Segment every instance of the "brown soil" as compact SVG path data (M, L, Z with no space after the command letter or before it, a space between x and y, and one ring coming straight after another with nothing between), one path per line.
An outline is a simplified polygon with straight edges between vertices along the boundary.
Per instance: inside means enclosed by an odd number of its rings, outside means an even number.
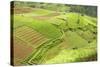
M52 13L47 15L41 16L37 16L33 17L33 18L41 20L49 19L56 16L61 15L58 13Z
M15 10L14 11L14 14L20 14L32 12L33 9L28 7L15 7L11 9Z
M42 43L44 41L48 39L43 36L41 34L35 31L33 29L26 26L22 26L22 27L18 28L14 31L14 44L13 45L14 45L14 63L15 65L20 64L20 61L23 61L26 57L30 56L30 54L32 54L33 51L35 51L35 47L36 47L40 45L40 43ZM29 34L28 33L25 33L26 31L29 32ZM35 33L30 35L30 33ZM27 39L27 37L29 38ZM18 60L19 58L20 60ZM21 28L23 28L21 29ZM30 31L32 31L30 32ZM37 34L35 35L35 34ZM25 34L24 33L25 33ZM24 34L24 35L23 35ZM29 36L29 37L28 36Z
M34 50L34 48L33 48L26 43L19 39L15 37L14 38L14 65L21 65L21 61L22 61L31 54Z
M23 26L15 30L15 36L23 40L23 41L25 41L31 44L32 46L36 47L36 44L38 46L39 43L40 43L48 39L46 38L43 35L33 30L32 28L26 26ZM20 32L18 32L19 30ZM37 44L38 43L38 44Z
M16 58L23 59L30 55L33 51L33 48L26 43L19 39L15 37L14 38L14 57Z

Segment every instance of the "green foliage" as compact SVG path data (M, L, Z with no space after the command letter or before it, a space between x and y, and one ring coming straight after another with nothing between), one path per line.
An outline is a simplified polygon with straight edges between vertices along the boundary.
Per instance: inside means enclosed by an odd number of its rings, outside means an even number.
M55 64L55 63L69 63L69 62L80 62L80 61L85 61L88 60L88 61L91 61L91 59L88 59L92 57L92 58L95 58L95 56L94 55L96 55L97 53L96 51L97 49L96 49L96 41L93 41L92 43L89 44L90 44L85 46L85 47L82 47L82 48L77 48L77 49L64 49L64 50L60 51L60 53L55 57L52 59L45 62L45 64ZM94 57L93 57L94 56Z
M75 32L68 31L66 34L66 36L68 40L69 44L69 48L72 48L77 47L75 48L85 47L87 44L88 46L88 44L87 40L86 40L81 37Z
M45 21L36 20L31 18L20 16L15 16L14 20L15 24L14 22L15 27L14 25L15 28L22 25L26 25L31 27L32 28L36 30L45 36L49 38L56 38L60 36L61 36L61 34L59 30L51 24L49 22ZM28 19L28 20L27 21L27 19Z
M55 27L49 23L45 21L40 21L36 20L32 21L35 22L30 24L31 25L27 24L39 32L47 37L52 38L56 38L60 36L61 34L59 30Z
M79 60L79 62L83 60L86 61L84 60L88 60L90 59L86 59L84 58L88 58L92 56L92 55L96 55L96 49L87 48L89 49L85 48L81 48L79 49L74 50L70 49L66 50L68 49L63 50L58 54L60 55L58 55L54 58L50 60L46 61L45 65L46 64L50 64L59 63L63 63L74 62L78 62Z
M97 45L96 47L97 29L97 18L95 17L90 17L92 16L96 16L96 11L95 13L96 8L97 7L90 8L90 6L79 6L71 5L73 6L61 4L42 3L20 2L15 2L15 6L20 7L28 7L33 9L32 11L28 13L14 14L14 27L13 25L14 30L18 28L19 27L24 25L33 29L45 37L49 39L44 42L43 40L43 43L39 43L40 45L35 49L37 50L33 51L31 55L24 59L26 60L21 62L24 64L40 64L61 63L72 62L81 61L85 61L89 60L90 57L95 56L96 56L96 51ZM51 14L55 14L56 12L57 14L56 16ZM62 37L63 33L65 35ZM62 46L65 48L59 47ZM45 57L48 56L49 58ZM93 15L90 14L94 13L93 14ZM63 45L60 44L64 43L63 44ZM50 56L53 55L53 57ZM63 46L68 46L66 47ZM94 8L95 10L93 10ZM94 11L91 11L92 10Z

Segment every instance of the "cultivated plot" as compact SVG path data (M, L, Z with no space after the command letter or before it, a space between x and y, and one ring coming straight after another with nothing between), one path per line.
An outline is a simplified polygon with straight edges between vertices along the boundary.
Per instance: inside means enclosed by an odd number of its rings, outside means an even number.
M46 3L40 2L42 3L32 2L28 2L14 1L12 2L11 3L11 17L12 23L11 21L12 27L12 42L11 46L14 46L10 49L12 49L12 53L11 64L14 65L28 65L47 64L68 63L75 62L79 62L96 61L97 59L97 6L92 6L74 5L63 4L53 3Z

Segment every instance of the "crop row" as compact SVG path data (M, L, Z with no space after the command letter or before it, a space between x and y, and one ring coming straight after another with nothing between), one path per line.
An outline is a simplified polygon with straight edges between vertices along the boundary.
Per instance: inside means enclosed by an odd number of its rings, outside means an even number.
M15 52L14 53L15 53L15 56L17 56L17 59L18 57L22 57L22 60L21 61L23 61L25 58L29 57L36 50L37 47L39 47L42 43L46 42L48 39L41 34L37 32L31 28L29 27L23 26L21 27L16 29L14 33L14 37L15 39L14 39L14 47L15 49L14 50ZM16 58L16 57L15 57ZM16 63L15 64L16 64Z
M30 28L25 26L23 26L15 30L15 35L13 35L23 40L23 41L27 41L25 42L32 44L33 45L37 43L38 44L42 42L43 41L47 40L48 39L44 37L44 36Z

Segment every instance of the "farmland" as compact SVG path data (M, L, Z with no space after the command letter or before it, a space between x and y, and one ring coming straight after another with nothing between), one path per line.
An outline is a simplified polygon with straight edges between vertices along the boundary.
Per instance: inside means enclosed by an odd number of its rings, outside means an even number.
M13 38L14 44L13 42L14 48L13 47L14 53L14 64L12 65L29 65L46 64L50 64L63 63L76 62L95 61L97 60L97 18L95 14L96 11L93 12L93 15L90 14L84 9L84 13L78 10L80 9L76 6L77 7L66 5L59 4L33 3L27 3L26 1L26 4L22 2L16 2L15 0L14 4L15 3L14 7L12 8L14 12L11 16L13 16L13 22L10 23L13 23ZM81 11L84 7L85 8L88 6L82 7L81 5L80 8ZM91 8L91 6L88 8L87 9ZM95 9L95 5L93 8ZM74 8L74 10L71 8ZM76 8L78 8L78 9L75 9ZM58 10L57 8L58 6Z

